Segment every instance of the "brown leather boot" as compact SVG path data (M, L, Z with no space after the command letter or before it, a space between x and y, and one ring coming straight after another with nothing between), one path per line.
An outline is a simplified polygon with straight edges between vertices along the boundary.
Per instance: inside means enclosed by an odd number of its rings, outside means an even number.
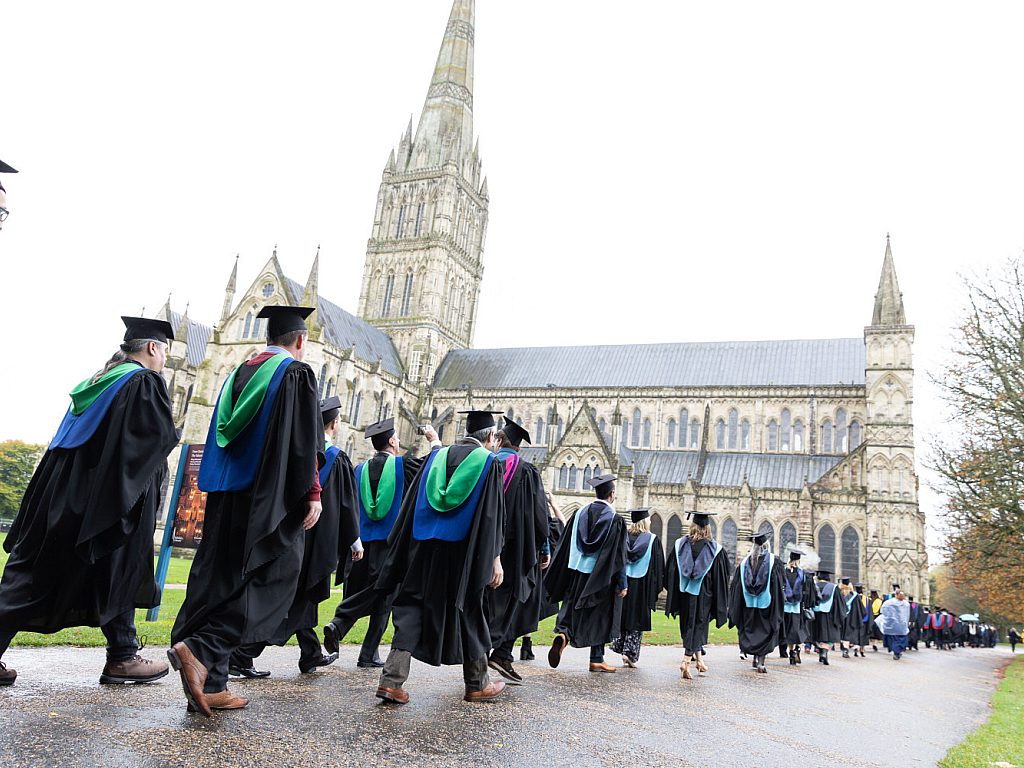
M187 700L193 711L197 711L208 717L212 717L212 711L208 705L204 691L204 686L208 676L208 670L192 653L184 642L178 642L167 651L168 658L172 667L180 673L183 691Z
M589 671L594 672L615 673L618 668L603 662L591 662L589 666Z
M249 703L249 699L237 695L227 689L223 691L215 693L205 694L206 699L210 709L220 711L236 710L245 708ZM190 704L188 710L195 711Z
M0 660L0 687L13 685L17 677L17 673L14 669L6 667L6 665Z
M485 689L478 691L466 692L464 696L464 701L471 702L482 702L494 700L504 691L506 684L504 681L493 681Z
M131 659L115 662L107 661L99 680L100 684L136 684L153 682L166 676L169 671L169 665L164 662L151 661L136 655Z

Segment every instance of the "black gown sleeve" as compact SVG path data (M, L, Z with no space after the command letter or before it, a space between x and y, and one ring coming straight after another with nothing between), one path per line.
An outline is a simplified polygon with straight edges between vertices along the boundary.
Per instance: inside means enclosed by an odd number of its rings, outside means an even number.
M720 628L726 624L728 620L729 599L728 595L729 583L729 565L727 552L723 549L716 556L711 568L712 585L712 598L713 602L712 613L717 627Z
M646 581L647 593L645 597L645 602L649 611L654 611L664 583L665 559L660 540L656 536L652 548L652 556Z

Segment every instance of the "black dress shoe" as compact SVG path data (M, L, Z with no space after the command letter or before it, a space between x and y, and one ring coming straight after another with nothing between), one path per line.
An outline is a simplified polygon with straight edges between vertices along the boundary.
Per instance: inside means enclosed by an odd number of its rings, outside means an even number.
M253 667L246 668L233 665L229 665L229 676L242 677L250 679L261 679L271 677L271 672L258 670Z
M522 676L514 669L511 660L499 659L492 655L488 660L488 666L499 673L499 674L513 685L520 685L524 682Z
M300 660L299 667L301 673L307 674L318 668L327 666L334 663L339 657L338 653L331 653L327 655L322 654L317 658L309 660Z
M385 666L385 662L378 657L373 658L375 659L369 660L361 659L357 660L357 667L362 668L382 668Z
M323 644L325 649L330 653L339 653L340 649L340 636L337 628L333 622L329 622L323 629Z

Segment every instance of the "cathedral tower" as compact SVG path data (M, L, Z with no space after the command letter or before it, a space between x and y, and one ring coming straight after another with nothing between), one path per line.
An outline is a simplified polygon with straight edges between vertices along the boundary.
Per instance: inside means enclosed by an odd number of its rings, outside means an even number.
M914 327L907 322L888 237L871 323L865 330L867 419L865 437L865 460L867 499L866 565L869 582L887 591L894 582L921 601L928 599L927 556L925 548L924 516L919 509L912 412L913 396L913 358Z
M472 346L479 292L483 272L482 257L487 223L488 193L472 125L475 0L455 0L415 135L411 122L387 161L379 191L373 228L368 244L359 303L359 316L390 334L412 382L428 381L449 350Z

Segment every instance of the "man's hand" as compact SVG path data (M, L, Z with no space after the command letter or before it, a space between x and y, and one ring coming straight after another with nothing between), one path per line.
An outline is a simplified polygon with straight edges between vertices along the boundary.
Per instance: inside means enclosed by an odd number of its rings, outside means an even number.
M622 589L617 592L617 596L621 598L625 598L626 597L628 593L628 589Z
M306 501L306 507L307 513L303 521L303 529L307 531L313 528L320 518L322 510L322 505L320 501Z
M363 559L364 554L365 550L360 548L359 550L353 551L351 555L352 562L357 562Z
M551 558L549 554L545 554L541 556L539 565L541 570L546 570L550 566Z
M503 578L504 576L500 556L494 559L492 574L492 578L488 586L494 589L498 588L503 582Z
M438 436L436 431L432 425L426 425L424 432L424 437L431 443L438 440Z

